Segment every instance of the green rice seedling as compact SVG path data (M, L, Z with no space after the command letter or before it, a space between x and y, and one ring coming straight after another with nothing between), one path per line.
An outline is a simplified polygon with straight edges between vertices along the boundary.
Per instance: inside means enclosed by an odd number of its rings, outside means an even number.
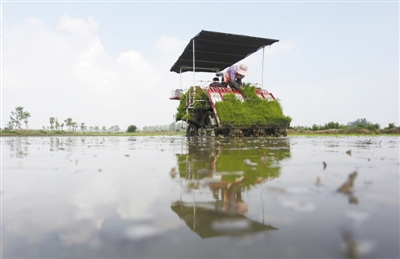
M188 106L188 102L189 100L193 102L193 108L196 109L210 109L211 107L208 96L205 90L203 90L199 87L196 87L194 91L192 86L186 93L185 93L180 96L180 102L178 107L177 108L176 119L177 121L183 119L192 119L195 117L192 110L188 111L187 110Z
M220 119L223 125L245 126L256 125L289 125L291 121L291 118L283 114L282 107L278 100L273 100L261 99L256 93L256 88L253 86L246 86L242 91L247 101L242 102L236 98L235 94L229 93L224 95L224 101L216 103L216 108ZM194 88L192 86L187 92L180 97L180 103L178 107L176 116L177 120L186 119L195 119L195 112L191 109L187 110L188 106L188 100L192 101L194 110L202 109L207 110L211 108L210 102L206 91L198 87Z
M234 94L228 94L224 95L224 101L216 103L216 107L222 124L227 124L239 126L242 125L287 125L291 123L291 118L283 114L282 106L278 100L272 100L262 99L257 96L255 92L255 86L243 88L243 90L246 100L244 103L237 100Z

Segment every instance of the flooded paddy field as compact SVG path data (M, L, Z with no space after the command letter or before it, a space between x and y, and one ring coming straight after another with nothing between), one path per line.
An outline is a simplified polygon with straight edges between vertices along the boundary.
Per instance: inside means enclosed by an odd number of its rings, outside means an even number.
M229 139L223 138L147 137L0 137L2 155L2 219L2 258L399 258L399 157L400 137L369 137L306 137Z

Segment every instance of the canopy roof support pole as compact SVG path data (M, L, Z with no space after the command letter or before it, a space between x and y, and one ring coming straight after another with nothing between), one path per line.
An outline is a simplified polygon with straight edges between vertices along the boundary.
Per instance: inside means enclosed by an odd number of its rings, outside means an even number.
M184 89L182 87L182 66L180 69L180 89Z
M192 42L193 40L193 88L195 85L195 41L193 38Z
M262 62L262 80L261 87L263 90L264 86L263 82L264 74L264 53L265 47L263 47Z

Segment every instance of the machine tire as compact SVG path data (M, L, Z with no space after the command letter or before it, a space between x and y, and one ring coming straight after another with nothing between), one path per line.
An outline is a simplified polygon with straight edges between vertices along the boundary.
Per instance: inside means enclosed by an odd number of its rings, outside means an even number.
M186 136L189 137L198 136L198 127L195 125L191 123L189 123L188 127L187 125Z
M216 117L212 111L208 111L203 115L201 123L201 127L199 129L199 135L202 135L211 136L212 132L213 132L212 127L213 129L211 118L210 120L210 116L214 118Z

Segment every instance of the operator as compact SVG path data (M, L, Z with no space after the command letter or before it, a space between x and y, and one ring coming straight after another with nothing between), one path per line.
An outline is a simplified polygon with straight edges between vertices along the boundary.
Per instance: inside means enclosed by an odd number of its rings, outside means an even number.
M230 87L238 90L242 87L241 84L242 84L241 79L245 77L248 74L247 69L248 68L246 65L242 64L238 65L231 66L230 68L226 69L228 70L224 73L224 80Z

